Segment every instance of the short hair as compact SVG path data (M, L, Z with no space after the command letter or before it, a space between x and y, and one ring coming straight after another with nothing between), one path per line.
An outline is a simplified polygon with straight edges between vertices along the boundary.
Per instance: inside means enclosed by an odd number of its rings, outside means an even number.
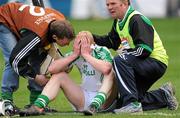
M130 4L130 0L120 0L121 2L126 3L127 2L129 6Z
M52 21L50 24L49 29L50 27L49 32L51 36L54 35L55 35L59 38L64 38L65 37L69 39L69 40L73 40L75 37L74 29L73 28L69 21L65 20L54 20L56 21Z

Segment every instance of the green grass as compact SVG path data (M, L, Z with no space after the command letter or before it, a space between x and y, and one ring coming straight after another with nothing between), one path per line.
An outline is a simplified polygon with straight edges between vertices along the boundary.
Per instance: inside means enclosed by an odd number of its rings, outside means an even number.
M169 56L169 65L166 73L156 84L155 83L151 89L155 89L162 85L164 83L168 81L171 81L174 85L176 89L176 95L178 100L180 100L180 72L180 54L177 52L180 51L180 19L178 18L174 18L172 19L153 19L152 21L155 27L161 38ZM112 23L112 20L87 20L83 21L79 20L71 20L72 23L75 29L76 33L83 30L88 30L94 33L99 34L105 34L109 31L110 31ZM29 92L26 86L27 86L27 82L24 78L20 78L20 85L19 89L15 92L14 96L14 100L15 104L21 108L23 108L24 105L28 104L29 96ZM170 111L166 109L161 109L161 110L145 112L145 114L143 115L138 115L133 116L134 118L138 117L147 118L171 117L180 117L180 108L176 111ZM71 107L64 95L60 93L56 100L51 103L50 102L50 106L57 109L61 111L70 111ZM120 115L122 116L111 114L100 114L92 117L102 118L109 117L115 118L120 117L125 117L129 118L133 115ZM72 73L70 74L77 83L80 83L80 76L77 70L78 69L73 69ZM4 67L4 61L2 56L2 52L0 50L0 76L2 76L2 72ZM65 114L60 115L62 116L55 115L50 117L68 117L66 118L75 117L85 117L82 115L77 115L71 114L69 115ZM72 45L69 45L71 46L65 48L61 48L65 54L66 51L67 52L72 49ZM41 116L47 118L50 116ZM161 111L163 113L165 113L160 115Z

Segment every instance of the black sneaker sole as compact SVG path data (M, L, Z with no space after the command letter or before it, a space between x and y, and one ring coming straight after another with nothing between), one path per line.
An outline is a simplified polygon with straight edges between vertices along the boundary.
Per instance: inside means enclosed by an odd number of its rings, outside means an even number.
M93 114L93 113L87 110L82 112L84 113L83 114L86 116L92 116Z

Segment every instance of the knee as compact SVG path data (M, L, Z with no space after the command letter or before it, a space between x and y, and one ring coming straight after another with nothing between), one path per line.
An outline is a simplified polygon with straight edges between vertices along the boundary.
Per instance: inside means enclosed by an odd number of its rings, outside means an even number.
M104 75L104 79L105 78L111 81L114 81L115 77L115 73L113 69L111 69L110 73L108 75Z
M64 78L68 75L67 74L66 72L59 72L61 73L54 74L53 73L52 78Z
M68 79L68 74L65 72L59 72L61 73L53 74L50 81L55 81L57 83L62 83L60 84L66 83L67 77Z

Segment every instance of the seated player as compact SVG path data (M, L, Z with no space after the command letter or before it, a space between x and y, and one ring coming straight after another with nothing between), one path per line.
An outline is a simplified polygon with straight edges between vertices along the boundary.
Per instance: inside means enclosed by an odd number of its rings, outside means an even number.
M114 73L112 67L112 57L110 51L105 47L99 46L94 43L93 39L89 38L82 34L78 34L74 42L73 51L63 58L56 60L49 66L48 70L52 75L50 79L44 88L42 92L38 97L33 106L21 112L20 115L38 115L43 114L44 109L48 104L51 101L57 97L58 93L61 89L69 101L75 109L75 111L81 111L79 112L85 111L85 115L91 115L97 112L104 111L110 111L115 107L115 103L117 95L116 86L114 78ZM67 68L73 67L71 65L76 65L79 70L81 74L82 80L82 84L78 85L70 78L67 72Z

